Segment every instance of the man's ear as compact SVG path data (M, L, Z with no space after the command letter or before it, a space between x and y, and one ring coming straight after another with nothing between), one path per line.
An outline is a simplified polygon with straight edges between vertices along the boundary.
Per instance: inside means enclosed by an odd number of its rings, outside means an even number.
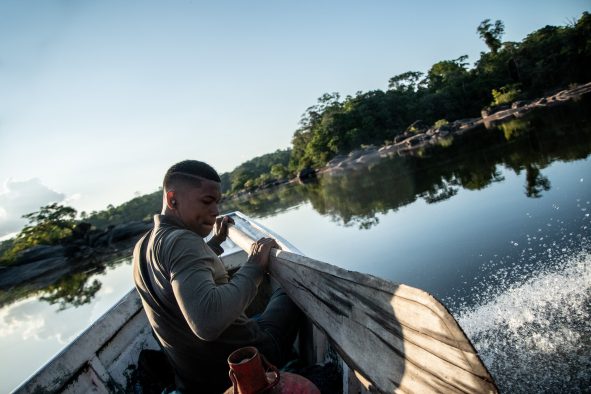
M168 208L172 210L176 209L178 202L176 196L176 194L174 190L171 190L166 192L166 203Z

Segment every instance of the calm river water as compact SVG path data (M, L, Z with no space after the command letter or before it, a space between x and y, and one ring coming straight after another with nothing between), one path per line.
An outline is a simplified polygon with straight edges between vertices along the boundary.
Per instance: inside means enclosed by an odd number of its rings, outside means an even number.
M309 256L349 269L364 272L424 289L443 301L467 332L502 392L586 392L591 384L591 164L591 103L586 100L566 106L544 110L498 127L476 131L411 156L397 156L322 177L314 183L281 187L225 206L227 210L239 209L286 238ZM0 311L0 393L12 390L132 288L130 259L121 259L97 274L90 274L75 283L88 287L96 280L102 284L87 298L52 298L54 305L38 298L52 293L43 292L4 303Z

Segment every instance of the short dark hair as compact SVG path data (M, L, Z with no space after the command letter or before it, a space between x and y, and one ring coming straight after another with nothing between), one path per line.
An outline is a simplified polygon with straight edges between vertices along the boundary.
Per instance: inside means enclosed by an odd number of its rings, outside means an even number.
M165 174L163 182L163 186L165 190L169 189L173 183L180 181L196 186L200 186L201 183L199 177L220 183L221 179L215 169L206 163L195 160L185 160L171 166Z

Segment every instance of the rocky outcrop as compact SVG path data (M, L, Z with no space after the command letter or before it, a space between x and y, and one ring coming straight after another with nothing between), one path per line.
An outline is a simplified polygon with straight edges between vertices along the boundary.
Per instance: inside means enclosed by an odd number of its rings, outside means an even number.
M6 289L17 285L26 283L35 286L46 286L54 282L62 276L68 273L72 270L72 264L65 256L59 257L51 257L10 267L3 268L0 272L0 289ZM34 284L30 283L36 279Z
M15 262L11 265L15 266L43 260L55 258L61 258L65 257L65 250L64 246L60 245L38 245L31 248L25 250L16 255Z
M65 274L92 266L103 260L109 259L114 254L123 250L128 251L135 243L140 236L152 227L152 223L136 221L109 227L105 230L92 230L90 225L86 223L80 223L73 231L72 236L66 239L59 245L37 245L18 254L14 263L8 266L0 268L0 289L5 289L15 286L25 284L38 288L53 283Z

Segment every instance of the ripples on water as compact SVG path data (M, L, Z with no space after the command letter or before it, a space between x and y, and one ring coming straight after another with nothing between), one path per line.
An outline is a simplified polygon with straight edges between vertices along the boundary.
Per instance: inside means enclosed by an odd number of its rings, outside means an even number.
M502 392L512 393L523 392L591 392L591 243L586 236L589 231L588 203L577 202L583 216L579 222L580 234L569 232L564 226L558 231L563 234L559 239L548 244L542 235L526 235L523 247L513 263L490 274L478 287L477 300L469 305L450 301L450 306L461 326L472 341ZM510 241L514 247L519 248L520 241Z

